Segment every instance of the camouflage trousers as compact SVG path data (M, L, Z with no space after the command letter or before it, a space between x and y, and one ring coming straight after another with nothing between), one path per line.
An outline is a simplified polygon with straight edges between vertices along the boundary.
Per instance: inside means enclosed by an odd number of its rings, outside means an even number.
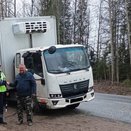
M3 120L3 115L4 109L4 105L3 101L4 95L3 93L0 93L0 122L4 121Z
M5 92L0 92L0 123L4 121L4 115L5 103L6 105L5 100L5 96L6 98Z
M23 111L25 110L27 118L27 121L31 121L32 123L32 98L29 96L24 97L18 96L17 97L17 107L18 121L23 122Z

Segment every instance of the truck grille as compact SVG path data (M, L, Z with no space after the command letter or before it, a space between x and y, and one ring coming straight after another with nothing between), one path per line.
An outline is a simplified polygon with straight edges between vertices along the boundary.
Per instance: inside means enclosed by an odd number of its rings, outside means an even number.
M85 80L87 81L84 81L76 83L68 84L64 85L60 85L60 87L62 94L64 98L71 97L78 95L80 95L84 94L88 92L89 80Z

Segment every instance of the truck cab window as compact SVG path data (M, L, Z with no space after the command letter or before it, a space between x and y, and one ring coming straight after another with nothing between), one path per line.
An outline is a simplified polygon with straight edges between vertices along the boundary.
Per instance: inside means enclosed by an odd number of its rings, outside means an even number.
M84 50L85 49L81 47L77 47L75 48L61 48L57 49L55 53L51 54L46 50L45 49L44 54L46 65L48 72L56 74L58 73L62 73L75 71L84 70L88 68L89 68L90 64L89 63L88 58Z
M22 54L18 53L16 55L16 67L17 69L20 63L21 65L21 55Z
M42 77L43 77L42 65L41 56L39 53L33 53L35 52L31 53L27 53L29 54L25 57L24 58L24 63L27 69L33 73L34 73Z

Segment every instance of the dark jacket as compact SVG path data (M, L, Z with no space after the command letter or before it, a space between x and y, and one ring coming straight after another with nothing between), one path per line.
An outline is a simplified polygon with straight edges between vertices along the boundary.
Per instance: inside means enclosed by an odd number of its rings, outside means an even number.
M33 75L31 74L33 73L27 72L23 73L25 74L18 74L15 79L14 83L10 83L10 85L8 86L15 87L14 89L16 90L18 96L31 96L32 94L36 94L36 82Z

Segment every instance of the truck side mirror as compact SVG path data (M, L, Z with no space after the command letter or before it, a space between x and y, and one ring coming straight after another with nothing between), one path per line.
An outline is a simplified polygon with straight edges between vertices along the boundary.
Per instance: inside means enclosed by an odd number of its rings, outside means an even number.
M93 60L94 55L94 51L92 51L91 50L90 55L91 60Z
M94 51L90 51L89 56L90 65L93 66L95 61L95 56Z
M41 80L41 84L44 85L45 85L45 79L42 78Z
M49 54L52 54L56 52L56 47L55 46L51 46L48 50Z

